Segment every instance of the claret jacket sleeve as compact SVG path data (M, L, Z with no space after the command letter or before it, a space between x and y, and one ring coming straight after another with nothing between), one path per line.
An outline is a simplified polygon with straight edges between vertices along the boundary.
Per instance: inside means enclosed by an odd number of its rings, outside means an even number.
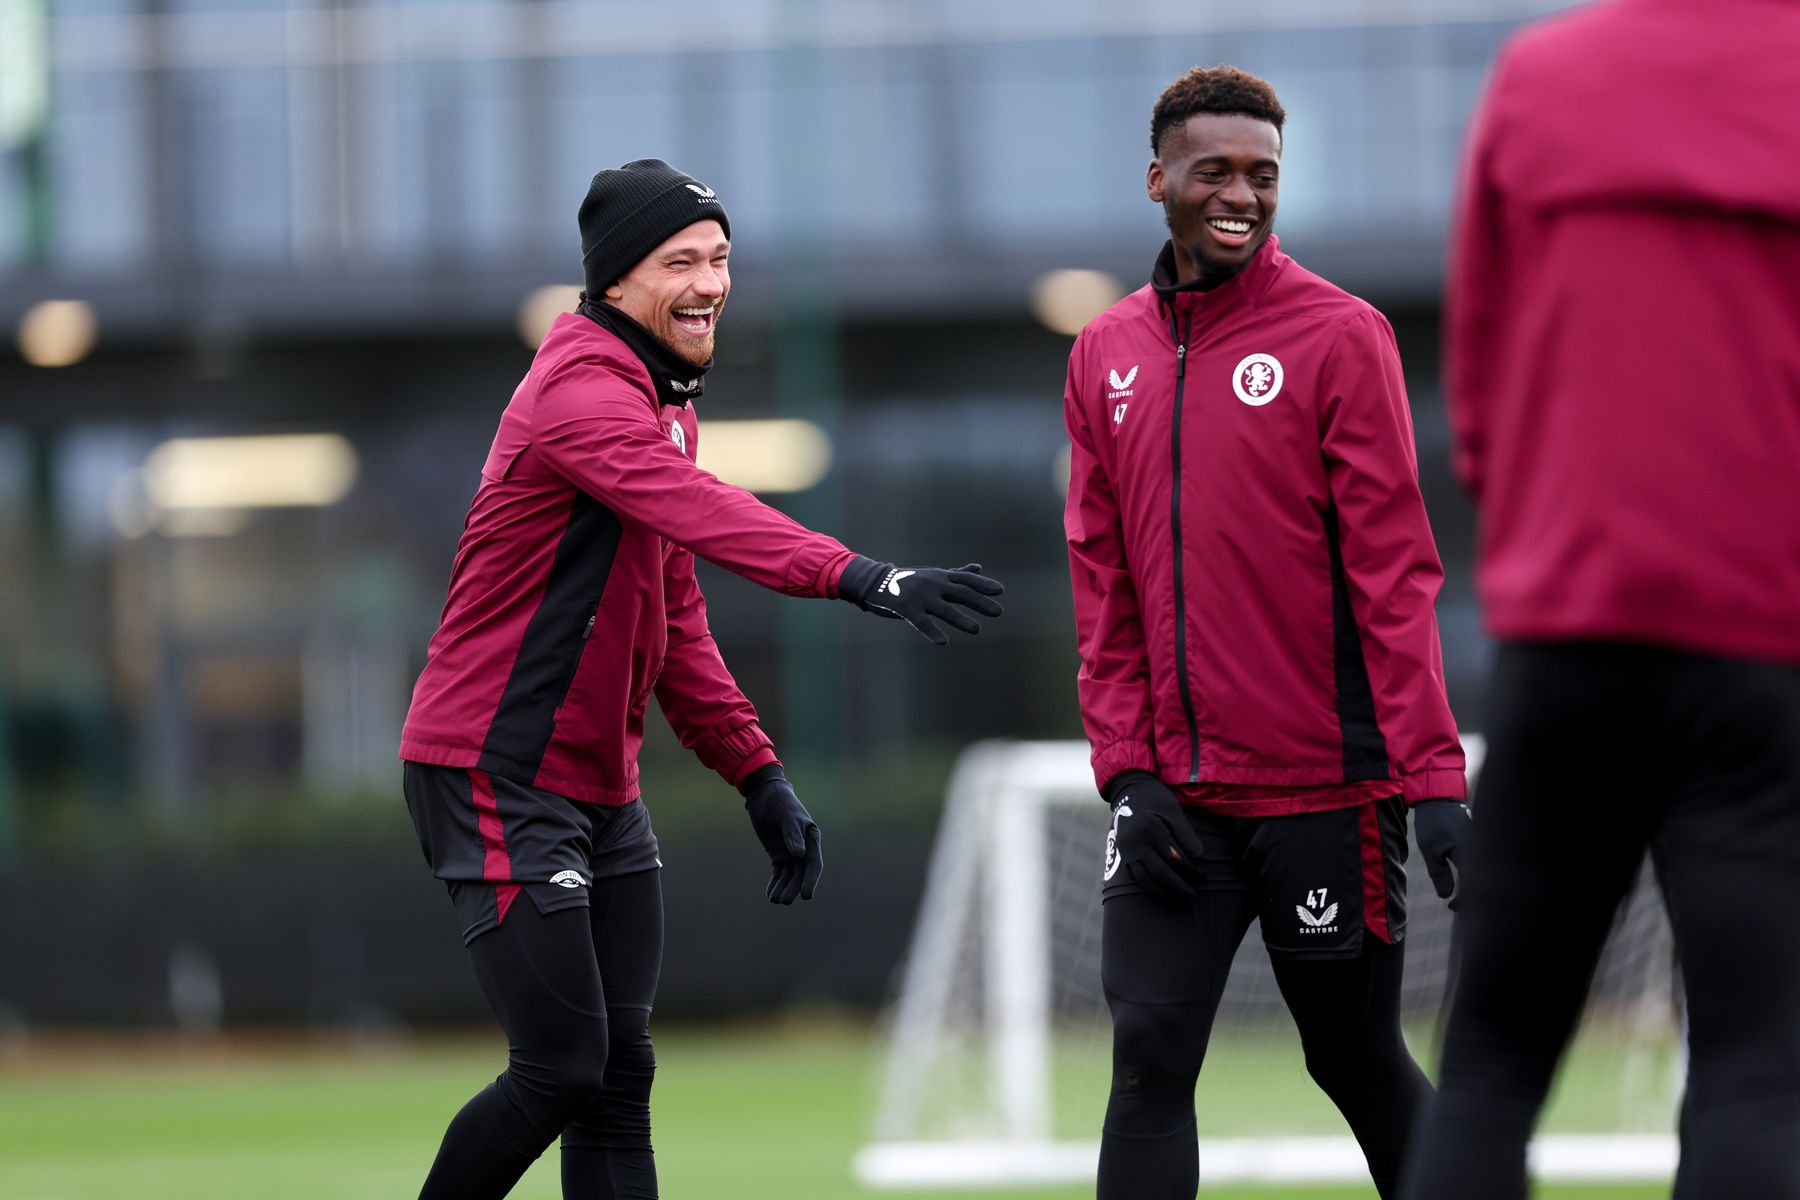
M1447 699L1434 605L1443 577L1418 482L1414 438L1397 346L1387 321L1372 310L1349 319L1327 356L1321 404L1322 442L1347 594L1374 701L1375 715L1408 801L1465 797L1464 757Z
M663 430L641 391L607 364L578 360L560 368L541 386L532 420L532 441L555 472L620 515L697 555L767 588L795 596L835 597L838 577L853 554L835 539L810 530L741 489L723 482L688 459Z
M683 745L734 786L758 768L777 760L770 740L759 725L757 713L728 670L709 629L705 601L695 575L694 555L678 546L670 546L664 561L664 588L668 617L668 639L662 670L654 687L659 706Z
M1065 418L1070 440L1070 476L1065 512L1065 531L1069 556L1080 663L1077 680L1079 708L1092 751L1092 767L1099 788L1126 769L1155 771L1149 661L1136 587L1127 558L1120 510L1100 456L1080 390L1082 347L1079 338L1071 357L1065 392Z

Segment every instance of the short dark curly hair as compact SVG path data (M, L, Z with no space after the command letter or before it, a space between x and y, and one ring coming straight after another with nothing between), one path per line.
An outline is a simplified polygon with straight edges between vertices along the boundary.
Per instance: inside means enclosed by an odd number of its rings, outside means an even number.
M1155 102L1151 122L1151 147L1154 155L1160 155L1162 138L1170 128L1184 125L1188 118L1201 113L1236 114L1268 121L1280 132L1285 119L1285 111L1271 85L1265 80L1229 65L1222 64L1211 68L1194 67L1167 87Z

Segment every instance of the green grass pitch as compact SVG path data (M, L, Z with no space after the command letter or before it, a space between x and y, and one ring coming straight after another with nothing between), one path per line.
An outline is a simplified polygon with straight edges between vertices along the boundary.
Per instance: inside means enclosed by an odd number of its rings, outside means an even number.
M54 1040L0 1051L0 1195L10 1200L186 1200L195 1196L372 1200L414 1195L448 1117L504 1064L498 1033L488 1037L358 1048L342 1043L153 1044ZM784 1027L723 1032L658 1031L660 1068L656 1091L656 1140L663 1196L671 1200L837 1200L873 1196L852 1182L849 1165L870 1124L880 1051L865 1031L839 1027L803 1032ZM1207 1200L1345 1200L1374 1197L1372 1188L1206 1189ZM1071 1200L1092 1195L1091 1187L984 1192L883 1193L929 1200L1025 1199ZM1538 1200L1648 1200L1666 1187L1540 1188ZM559 1196L554 1149L512 1193L523 1200L555 1200Z

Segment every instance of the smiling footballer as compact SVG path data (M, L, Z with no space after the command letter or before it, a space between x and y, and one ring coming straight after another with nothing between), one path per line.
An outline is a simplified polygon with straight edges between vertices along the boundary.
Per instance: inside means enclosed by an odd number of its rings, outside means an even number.
M1231 960L1256 918L1280 988L1299 1029L1310 1074L1347 1118L1382 1197L1393 1196L1410 1126L1430 1086L1405 1047L1399 1021L1409 809L1436 891L1456 905L1456 852L1468 825L1463 754L1446 696L1433 604L1443 577L1418 484L1413 434L1395 337L1379 311L1296 264L1274 238L1286 112L1266 81L1227 66L1193 70L1165 89L1153 111L1147 197L1162 208L1170 234L1147 285L1104 312L1080 334L1071 354L1064 398L1072 467L1065 519L1080 651L1078 695L1097 785L1114 810L1103 871L1102 977L1114 1026L1114 1069L1099 1166L1100 1200L1191 1200L1198 1182L1194 1090Z

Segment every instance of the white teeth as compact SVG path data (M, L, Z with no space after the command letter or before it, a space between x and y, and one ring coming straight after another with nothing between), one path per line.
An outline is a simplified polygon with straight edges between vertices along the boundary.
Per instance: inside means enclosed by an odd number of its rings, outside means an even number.
M702 308L687 308L674 310L677 315L686 316L702 317L709 316L713 310L710 306Z
M1251 223L1247 221L1240 221L1222 218L1213 218L1208 220L1209 224L1225 232L1236 234L1248 233L1251 228Z

